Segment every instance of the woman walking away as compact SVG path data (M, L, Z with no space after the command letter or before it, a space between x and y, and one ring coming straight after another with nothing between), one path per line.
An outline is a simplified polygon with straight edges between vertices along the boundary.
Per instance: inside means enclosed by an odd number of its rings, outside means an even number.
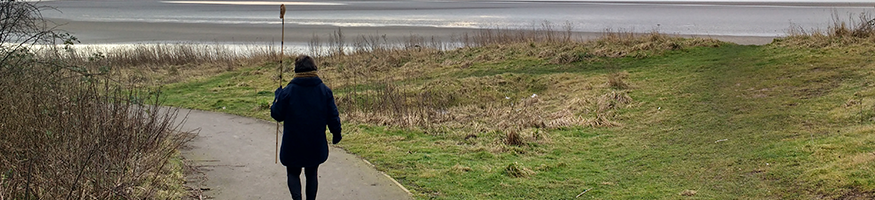
M315 199L318 187L317 174L318 166L326 161L328 156L328 148L325 131L327 126L333 136L332 143L336 144L342 139L339 115L332 92L317 75L317 68L313 59L305 54L296 58L295 63L295 76L285 88L278 88L275 92L275 102L271 107L271 117L278 121L284 121L282 143L279 156L282 164L287 167L288 185L293 199L298 200L302 199L300 174L303 167L306 180L306 196L308 200Z

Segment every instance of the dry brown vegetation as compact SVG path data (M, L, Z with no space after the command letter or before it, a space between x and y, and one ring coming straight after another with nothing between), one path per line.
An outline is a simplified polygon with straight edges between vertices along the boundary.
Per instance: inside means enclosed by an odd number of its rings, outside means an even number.
M124 87L112 76L94 60L77 63L61 57L48 57L59 53L46 53L39 55L31 48L37 45L56 46L58 40L68 44L75 39L57 32L46 26L39 13L42 8L28 2L2 1L0 5L0 41L5 42L0 48L0 94L0 130L4 130L0 137L0 199L179 199L184 193L181 174L176 172L180 164L170 161L178 149L190 136L176 132L175 110L158 107L156 93L146 90Z
M601 39L584 41L573 37L570 32L551 30L547 25L545 29L515 31L497 29L481 30L470 36L463 36L448 44L460 45L460 49L446 50L447 44L413 36L403 44L394 46L379 37L360 37L350 46L344 46L342 33L336 32L328 44L311 41L311 49L329 49L319 58L321 69L320 76L336 91L338 104L344 119L360 123L419 129L432 134L455 134L466 135L499 132L505 144L520 145L535 140L538 130L575 126L609 127L622 125L614 121L618 110L636 104L626 93L633 88L623 81L629 74L625 72L617 72L598 78L583 78L574 73L552 73L541 76L539 71L514 72L513 68L543 65L546 71L557 70L574 71L575 69L550 69L554 67L575 63L602 62L608 58L625 57L645 57L669 51L700 46L720 46L721 42L708 39L687 39L656 33L643 34L606 32ZM487 65L482 74L465 74L460 71L470 71L476 62L478 66ZM504 70L493 74L491 70Z
M850 45L862 47L871 47L875 42L875 17L871 13L865 12L855 16L849 15L846 19L837 13L833 13L833 23L825 30L807 30L797 27L792 27L788 33L788 37L776 39L775 44L785 47L804 48L825 48L839 46L848 46Z
M58 64L76 67L86 72L104 75L110 75L120 83L137 87L167 84L202 77L209 76L247 66L259 64L278 59L278 52L270 46L252 45L248 46L238 45L204 44L185 43L165 44L140 44L120 45L112 47L104 47L88 46L82 47L74 46L68 46L61 50L54 48L36 51L40 59L60 58Z
M77 75L52 75L47 66L4 66L0 73L4 77L0 83L0 90L4 95L0 96L0 126L5 131L0 137L0 169L3 169L0 188L0 195L12 199L51 199L74 198L78 199L137 198L178 198L180 188L171 188L174 184L165 181L178 181L178 174L170 174L168 160L177 152L177 148L186 141L187 137L174 132L177 128L173 122L176 112L155 106L138 105L144 100L155 99L146 93L138 94L121 90L95 78L85 79Z

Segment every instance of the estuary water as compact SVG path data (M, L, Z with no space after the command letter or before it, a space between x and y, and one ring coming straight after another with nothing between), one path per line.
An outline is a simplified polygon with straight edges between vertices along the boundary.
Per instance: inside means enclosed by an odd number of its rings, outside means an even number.
M835 1L786 1L780 0L764 1L742 0L731 1L639 0L590 1L586 0L527 1L517 0L395 0L339 1L244 1L240 0L210 1L110 0L60 0L39 2L57 9L43 12L45 17L76 22L106 23L117 26L126 22L148 23L152 25L169 24L189 24L223 26L271 27L279 25L279 4L287 4L286 25L299 26L359 27L462 28L517 28L524 29L539 28L547 24L558 30L564 30L564 26L569 25L574 31L595 33L607 30L639 32L659 31L663 33L689 35L740 36L776 37L786 34L791 27L799 27L807 30L824 29L833 22L834 15L844 20L864 12L875 11L875 2L859 0ZM101 26L97 26L78 34L103 31ZM147 34L141 37L161 37ZM120 35L125 30L116 28Z

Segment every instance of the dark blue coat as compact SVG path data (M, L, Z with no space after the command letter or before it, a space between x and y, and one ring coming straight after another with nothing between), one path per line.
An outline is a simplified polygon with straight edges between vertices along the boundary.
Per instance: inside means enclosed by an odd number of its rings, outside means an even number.
M327 125L331 133L337 138L341 132L341 126L338 112L332 92L318 77L296 77L286 87L275 91L275 103L271 107L271 117L278 121L284 121L282 143L279 156L282 164L289 167L311 167L326 162L328 155L328 147L325 131Z

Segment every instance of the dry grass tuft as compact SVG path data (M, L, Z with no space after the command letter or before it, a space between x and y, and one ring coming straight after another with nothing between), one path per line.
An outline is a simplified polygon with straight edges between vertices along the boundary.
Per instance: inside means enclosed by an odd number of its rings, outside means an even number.
M700 38L686 39L678 37L673 37L656 32L639 34L628 32L627 33L608 30L602 38L587 43L593 50L593 54L598 57L624 57L629 56L638 58L661 54L662 52L700 46L707 46L716 47L724 43L713 39Z
M629 97L627 93L622 91L618 92L616 91L612 91L609 93L605 94L598 98L597 102L598 112L606 112L623 106L630 105L633 101L631 97Z
M517 162L515 162L507 165L504 170L505 174L511 177L516 178L526 178L530 176L535 174L535 172L521 165Z
M459 164L456 164L451 168L453 172L462 173L472 171L472 169L471 167L463 166Z
M506 132L506 136L504 140L504 143L508 145L517 146L521 146L525 144L524 139L520 136L519 131L515 130L510 130Z
M611 88L621 90L629 89L630 87L624 80L629 76L628 72L624 71L620 72L618 72L609 74L608 77L608 81L607 83Z
M679 195L684 196L694 196L698 193L697 192L696 190L685 190L681 192L680 191Z

